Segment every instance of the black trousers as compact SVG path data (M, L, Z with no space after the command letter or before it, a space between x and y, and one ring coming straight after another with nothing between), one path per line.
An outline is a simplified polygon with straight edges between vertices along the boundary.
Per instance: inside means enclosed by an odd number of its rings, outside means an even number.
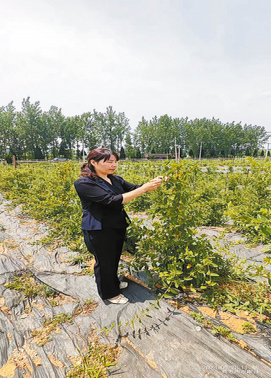
M119 281L117 274L118 266L123 246L126 230L126 228L105 228L101 230L83 230L83 232L85 243L88 249L95 257L96 262L94 268L94 272L99 295L103 299L109 299L119 295L120 294Z

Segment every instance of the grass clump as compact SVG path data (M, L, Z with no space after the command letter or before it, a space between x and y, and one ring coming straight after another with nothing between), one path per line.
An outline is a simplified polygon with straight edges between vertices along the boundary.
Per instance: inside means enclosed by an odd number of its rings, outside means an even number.
M56 333L60 332L59 328L59 324L65 323L69 322L67 323L73 324L73 320L71 314L62 313L61 314L55 315L51 318L47 318L44 322L42 327L35 329L32 333L33 338L34 336L33 342L37 344L39 346L44 346L48 341L52 340L50 336L51 332L56 332Z
M206 328L212 329L213 327L213 323L209 320L204 317L202 313L198 312L191 311L190 314L194 320L196 320L199 324L200 322L202 326Z
M78 306L73 313L73 316L76 317L80 315L82 316L86 316L93 312L96 308L99 305L91 298L87 300L86 300L82 306Z
M67 378L106 378L108 375L108 368L115 365L118 358L120 354L120 347L113 347L115 346L100 343L98 336L92 331L89 342L88 351L84 356L80 356L77 362L70 370L67 374Z
M48 299L51 306L54 307L58 306L59 304L59 297L52 297L54 298L50 298Z
M199 313L191 311L190 314L193 318L195 320L200 323L202 323L204 321L204 317L199 311Z
M6 286L4 287L22 292L27 298L33 298L39 295L40 296L44 298L48 298L53 296L57 294L56 293L55 290L51 288L44 284L40 284L36 282L34 277L32 273L27 273L22 275L14 277L14 279L10 282L4 285Z
M43 325L45 326L52 325L50 326L55 327L58 325L62 323L68 322L71 324L73 324L73 320L71 315L70 314L62 313L61 314L55 315L54 315L52 319L49 318L45 320Z
M93 275L94 273L94 259L92 255L87 251L84 251L77 255L72 258L73 265L79 264L78 265L82 268L82 272L77 274L80 275Z
M228 339L229 341L238 343L238 339L235 338L231 332L230 329L224 328L226 327L218 326L214 326L212 332L213 335L218 336L220 335Z
M245 333L252 333L256 332L256 331L253 325L249 322L244 322L242 325L242 327Z
M224 327L219 326L215 326L213 329L212 333L216 336L220 335L224 337L227 337L231 332L230 330Z

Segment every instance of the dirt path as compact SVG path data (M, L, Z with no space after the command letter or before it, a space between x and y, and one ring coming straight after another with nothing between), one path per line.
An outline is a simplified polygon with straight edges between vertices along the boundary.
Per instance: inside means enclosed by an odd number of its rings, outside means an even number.
M148 311L149 317L143 316L141 325L135 318L155 302L155 295L145 287L131 281L124 294L131 300L127 305L107 305L98 297L93 276L83 275L80 267L72 265L71 256L76 254L63 247L52 250L38 245L38 240L48 232L47 227L23 215L20 207L9 210L7 201L3 200L0 206L0 365L0 377L19 377L60 378L65 377L70 366L80 358L78 350L86 353L95 326L102 341L115 343L121 346L121 354L116 366L110 369L110 375L120 378L151 378L162 377L166 378L231 377L271 377L271 368L259 358L271 363L270 336L262 331L255 336L234 333L234 336L250 347L258 357L223 338L214 337L208 329L203 328L184 311L176 309L165 301L161 301L161 308ZM32 299L19 292L4 286L17 275L27 273L33 289L42 282L55 291L52 297L37 296ZM44 320L61 314L72 317L72 322L67 321L59 323L50 333L43 324ZM106 335L100 334L98 330L120 322L123 337L119 338L119 330L116 326ZM85 302L91 298L93 306L86 307ZM124 325L132 319L135 320L134 328L130 325ZM190 303L190 309L198 310ZM182 310L190 311L188 307Z

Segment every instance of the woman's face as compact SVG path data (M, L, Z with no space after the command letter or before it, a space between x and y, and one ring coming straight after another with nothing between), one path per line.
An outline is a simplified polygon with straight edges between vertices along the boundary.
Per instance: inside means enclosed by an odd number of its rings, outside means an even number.
M92 163L94 167L97 175L100 176L106 176L110 174L113 174L116 169L118 165L118 163L115 156L113 155L111 155L109 160L106 161L102 160L98 161L100 162L96 162L93 160L91 160L91 165Z

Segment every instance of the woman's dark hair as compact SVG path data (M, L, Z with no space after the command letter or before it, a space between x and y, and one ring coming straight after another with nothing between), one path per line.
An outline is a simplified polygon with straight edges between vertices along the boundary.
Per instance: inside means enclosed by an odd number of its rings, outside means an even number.
M81 168L81 177L88 177L92 179L96 179L97 177L96 170L95 172L95 167L91 164L91 160L93 160L96 162L98 162L102 160L106 161L109 160L112 155L115 156L115 157L118 162L119 158L119 157L117 153L110 150L111 149L103 148L96 148L89 152L88 156L87 157L87 162L82 165Z

